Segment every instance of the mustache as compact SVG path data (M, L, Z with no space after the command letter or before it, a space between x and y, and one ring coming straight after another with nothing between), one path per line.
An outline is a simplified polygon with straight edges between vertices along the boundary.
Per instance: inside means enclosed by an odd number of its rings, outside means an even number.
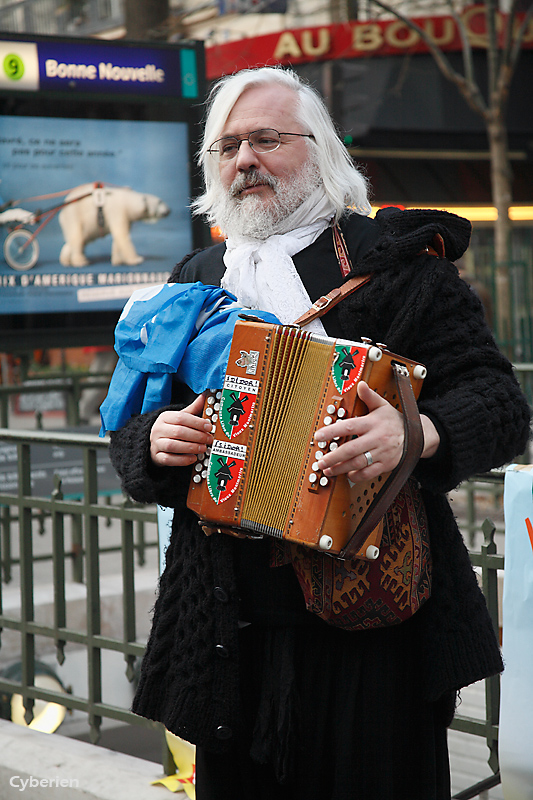
M247 172L237 176L230 187L230 194L232 197L236 197L241 194L243 190L261 185L265 185L275 190L276 190L279 181L273 176L261 173L260 171L254 168Z

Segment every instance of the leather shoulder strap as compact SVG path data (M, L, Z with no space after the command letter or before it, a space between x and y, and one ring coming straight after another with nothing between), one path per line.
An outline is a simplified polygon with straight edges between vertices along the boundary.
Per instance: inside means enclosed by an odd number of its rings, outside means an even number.
M390 474L379 493L371 504L359 527L355 532L340 555L341 558L353 559L364 543L371 531L375 528L414 469L423 451L424 439L423 431L417 404L413 391L408 370L404 365L393 361L392 366L402 407L405 433L403 452L399 464Z
M371 279L371 275L364 275L355 277L347 281L339 287L337 287L325 295L317 299L310 309L298 318L293 324L301 327L306 324L321 316L335 306L342 300L352 294Z
M309 310L299 317L293 324L298 326L302 326L312 321L321 316L338 304L342 300L350 295L370 280L371 275L364 275L355 277L347 281L316 300ZM336 222L332 228L334 247L341 272L344 278L352 271L352 264L346 243L342 231Z

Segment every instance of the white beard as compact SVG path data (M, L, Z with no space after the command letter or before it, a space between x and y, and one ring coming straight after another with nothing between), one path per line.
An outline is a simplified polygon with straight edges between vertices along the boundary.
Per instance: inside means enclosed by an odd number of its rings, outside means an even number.
M213 213L216 223L227 237L238 239L242 238L263 241L280 232L280 227L285 219L297 209L313 192L321 183L319 169L314 160L309 159L295 177L288 178L265 175L256 170L251 171L237 177L228 191L220 185L217 188L217 196L213 206ZM274 195L266 201L254 193L240 196L239 192L246 186L250 186L265 182L273 189Z

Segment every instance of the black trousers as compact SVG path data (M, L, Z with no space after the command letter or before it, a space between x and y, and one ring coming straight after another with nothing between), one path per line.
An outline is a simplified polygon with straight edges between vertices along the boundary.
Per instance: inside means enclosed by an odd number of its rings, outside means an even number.
M242 733L227 755L214 754L197 747L196 800L319 800L449 800L451 794L446 729L453 716L455 693L444 696L438 703L426 703L421 693L415 618L395 627L363 632L344 632L320 622L303 627L269 629L251 625L241 631L241 687L243 718Z

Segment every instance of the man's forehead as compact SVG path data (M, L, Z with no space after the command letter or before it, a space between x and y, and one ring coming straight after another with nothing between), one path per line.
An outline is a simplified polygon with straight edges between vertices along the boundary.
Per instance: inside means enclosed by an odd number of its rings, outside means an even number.
M294 92L286 87L271 84L266 86L248 88L242 93L230 111L223 129L223 133L244 133L263 128L272 128L278 130L288 130L287 125L290 124L294 127L297 123L295 112L297 100Z

